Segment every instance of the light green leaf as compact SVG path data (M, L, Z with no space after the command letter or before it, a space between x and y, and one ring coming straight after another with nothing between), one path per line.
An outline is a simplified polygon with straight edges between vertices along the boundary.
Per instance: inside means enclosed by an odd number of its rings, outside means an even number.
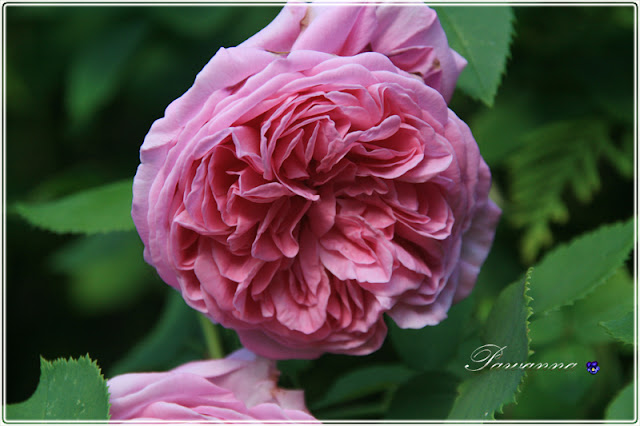
M511 8L502 6L473 7L446 6L448 7L435 7L440 21L446 33L450 46L464 57L469 63L460 75L458 86L466 93L472 97L480 100L488 106L492 105L505 68L512 36L514 15Z
M421 329L402 329L389 320L389 337L398 355L406 365L419 370L434 370L440 368L449 361L455 355L467 322L470 316L474 300L472 296L451 307L446 319L436 326L428 326Z
M633 333L634 329L634 321L635 317L634 312L628 312L627 314L618 319L612 320L605 322L601 322L600 325L605 328L610 335L616 339L628 344L634 344L634 337Z
M139 371L164 371L175 367L185 362L203 358L205 353L203 338L196 311L186 305L180 294L173 289L169 289L168 297L164 311L152 331L144 338L122 359L109 371L110 376Z
M568 244L561 245L548 254L533 271L532 277L531 296L533 300L531 305L536 316L548 311L567 305L584 296L609 279L627 258L633 246L634 235L633 230L633 219L626 222L603 226L596 230L578 237Z
M129 305L134 302L147 291L155 275L151 267L145 263L142 256L143 246L137 233L133 232L113 232L115 233L93 235L75 240L64 246L51 257L49 262L53 270L68 276L68 294L73 307L87 315L99 315L117 308Z
M145 31L145 27L139 23L124 25L119 25L109 32L104 34L100 38L78 54L72 62L68 77L66 99L68 112L73 123L83 124L87 121L116 94L125 67L143 38Z
M606 409L605 414L605 420L634 420L634 383L633 381L624 387L612 401Z
M459 394L454 403L448 418L454 420L470 419L468 420L493 419L496 411L502 411L503 406L515 400L515 395L524 375L524 369L519 366L515 368L503 368L508 362L511 367L515 364L521 365L526 362L529 354L528 319L532 312L529 306L531 298L526 294L529 288L531 269L526 278L507 287L500 293L485 325L483 340L488 347L489 352L478 352L467 369L476 370L476 375L462 383L459 388ZM491 369L497 358L504 365L499 368Z
M39 384L34 394L27 400L21 403L7 405L6 410L6 417L10 420L109 420L109 395L107 385L96 362L91 360L88 355L75 360L58 359L51 362L41 358L41 372Z
M135 228L131 218L132 182L130 179L87 190L53 201L34 204L20 203L14 205L13 210L29 223L43 229L58 233L73 233L94 234L102 232L131 230Z
M407 380L416 373L399 364L395 365L391 365L377 365L364 367L360 369L352 371L338 378L327 392L325 397L315 403L311 408L315 410L350 401L366 396L382 392Z
M402 385L395 391L388 410L385 415L385 419L402 420L425 420L429 419L440 420L447 417L457 393L458 378L450 374L437 371L430 371L414 377Z

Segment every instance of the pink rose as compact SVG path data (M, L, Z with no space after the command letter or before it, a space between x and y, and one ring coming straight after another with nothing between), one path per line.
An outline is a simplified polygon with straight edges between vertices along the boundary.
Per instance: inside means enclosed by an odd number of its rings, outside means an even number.
M198 420L202 421L221 420L280 420L315 421L305 408L303 391L294 391L279 389L276 384L279 373L275 367L275 362L257 357L249 351L242 349L223 359L187 363L170 371L161 373L134 373L117 376L108 381L111 406L110 410L111 420Z
M235 329L245 347L268 358L314 358L325 352L364 355L379 349L386 335L383 313L390 315L401 328L419 328L443 321L452 302L468 296L491 245L500 211L488 198L490 173L467 126L448 108L442 95L418 78L396 67L385 55L373 51L345 57L309 50L295 50L288 54L279 54L256 48L242 47L220 50L198 75L192 88L168 107L164 117L154 123L141 148L141 164L135 177L132 216L145 246L145 258L167 283L179 290L188 304L224 326Z
M365 6L341 6L300 4L291 2L285 6L271 24L240 45L240 47L257 47L276 52L288 52L296 50L312 50L344 56L352 56L360 53L373 51L384 54L400 69L418 75L424 79L425 83L439 91L447 101L451 98L458 76L467 63L465 59L449 47L446 36L438 19L436 12L420 2L410 6L377 5Z

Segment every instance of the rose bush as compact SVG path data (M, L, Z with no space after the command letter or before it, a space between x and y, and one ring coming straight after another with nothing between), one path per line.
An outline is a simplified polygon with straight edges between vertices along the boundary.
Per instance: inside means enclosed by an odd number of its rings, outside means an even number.
M279 374L275 367L275 362L258 357L243 348L224 359L190 362L167 372L159 373L134 373L117 376L108 381L110 396L110 410L111 420L201 420L280 420L311 421L316 420L307 412L302 391L282 390L275 385Z
M489 198L490 173L467 126L449 109L441 93L424 83L422 78L396 66L389 57L377 51L344 56L313 50L269 51L262 47L244 46L219 50L199 74L192 88L168 107L164 117L154 123L141 148L141 162L134 181L132 216L145 246L144 256L166 282L180 291L188 304L224 326L235 329L246 348L269 358L314 358L325 352L363 355L378 349L386 336L385 312L402 328L417 328L442 322L451 304L469 294L490 247L500 211ZM352 30L346 39L357 39ZM383 28L395 27L390 21Z

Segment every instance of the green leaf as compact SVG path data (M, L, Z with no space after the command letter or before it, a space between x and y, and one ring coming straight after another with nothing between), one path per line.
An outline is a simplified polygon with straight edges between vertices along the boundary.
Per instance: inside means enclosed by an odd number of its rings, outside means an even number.
M634 338L633 332L634 328L634 321L635 317L634 312L628 312L627 314L618 319L600 323L601 326L605 328L610 335L616 339L628 344L634 344Z
M43 229L58 233L72 233L93 234L104 232L131 230L135 229L131 216L132 186L132 181L129 179L87 190L53 201L34 204L18 203L13 206L13 211L17 213L24 219L33 225Z
M146 28L139 23L123 25L118 25L82 50L77 55L72 62L68 78L66 98L67 103L66 107L73 123L84 124L117 93L117 88L121 81L125 67L143 38Z
M559 340L571 332L567 330L569 326L567 323L566 314L564 310L547 311L541 315L535 317L535 320L532 320L529 329L529 334L532 347L536 348L540 346Z
M436 371L430 371L414 377L402 385L395 391L388 410L385 415L385 419L402 420L426 420L430 419L439 420L446 418L457 395L458 378L450 374Z
M377 365L364 367L360 369L354 370L338 378L327 392L325 397L315 403L311 408L315 410L350 401L366 396L382 392L405 381L415 374L414 372L401 365L395 365Z
M634 382L632 381L619 392L606 409L605 414L605 420L635 420L634 415L634 407L635 403L634 398Z
M58 250L49 260L52 269L68 277L68 293L70 301L75 308L86 315L99 315L117 308L130 305L144 295L154 277L152 270L143 260L142 255L143 246L137 233L133 232L113 232L115 233L93 235L75 240Z
M162 371L167 370L189 361L203 358L205 353L202 334L196 311L186 305L180 294L173 289L169 289L168 298L162 315L150 333L144 338L122 359L109 371L110 376L139 371Z
M559 246L547 255L536 267L532 275L532 284L530 294L533 300L531 305L536 316L546 312L572 303L576 300L583 297L600 285L608 280L627 258L633 246L634 233L633 229L634 223L632 219L622 223L603 226L596 230L578 237L568 244Z
M593 195L600 187L598 160L603 156L624 173L628 172L627 168L620 159L621 154L610 138L607 123L597 119L578 120L554 122L539 128L523 136L519 149L506 159L510 183L510 205L505 210L505 216L515 227L524 229L521 245L522 257L527 264L533 262L542 248L551 245L553 238L550 226L551 222L564 223L569 219L569 211L563 196L566 190L571 189L577 200L583 203L590 201Z
M537 351L530 361L534 363L546 363L550 365L562 363L564 367L573 363L578 364L569 368L532 369L529 374L533 376L530 391L539 393L544 392L556 401L568 404L577 404L595 384L598 378L588 373L585 367L586 362L599 360L591 347L584 344L566 340L555 345Z
M459 388L459 394L454 403L448 418L455 420L468 419L472 420L493 419L496 411L501 411L505 404L515 401L515 395L524 375L524 369L520 367L514 368L490 368L499 357L501 363L511 365L525 363L529 354L528 319L532 312L529 305L531 298L526 294L530 284L531 269L526 278L507 287L500 293L485 325L483 340L489 353L480 348L472 358L472 364L465 366L468 370L477 371L476 375L462 383Z
M462 72L458 81L458 86L466 93L472 97L480 100L488 106L492 105L505 68L512 36L514 15L510 7L497 6L485 7L469 7L450 6L446 7L435 7L440 21L447 36L450 46L468 60L468 65Z
M88 355L75 360L58 359L50 362L40 358L41 372L39 384L34 394L27 400L21 403L7 405L6 414L8 420L109 420L109 395L106 382L96 362L91 360Z
M389 337L398 355L406 365L412 368L425 371L438 369L448 362L456 353L460 341L465 329L464 327L470 316L474 298L470 297L451 307L446 319L436 326L428 326L421 329L402 329L389 320Z
M545 312L540 315L536 315L530 326L530 336L534 347L569 338L587 344L607 343L611 341L611 336L606 333L604 328L598 325L605 321L619 318L629 311L633 310L634 303L633 292L633 280L624 266L623 266L603 284L599 286L585 297L576 301L573 305L565 306L560 309Z
M634 309L634 292L633 279L629 274L624 265L603 284L598 287L584 298L576 301L574 305L565 307L576 339L585 343L607 343L612 339L599 324L603 321L617 320ZM631 320L630 327L631 344L632 343L633 323Z

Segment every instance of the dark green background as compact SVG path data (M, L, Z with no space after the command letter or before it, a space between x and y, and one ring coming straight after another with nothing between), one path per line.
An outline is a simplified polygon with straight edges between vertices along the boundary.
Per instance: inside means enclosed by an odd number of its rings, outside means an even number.
M221 46L236 46L271 21L280 8L258 7L33 7L5 5L6 42L6 202L46 200L86 188L133 176L138 164L138 150L152 122L162 116L167 105L190 87L196 74ZM589 116L605 120L610 138L620 147L633 135L633 14L633 7L517 7L514 39L506 74L496 99L496 106L519 99L527 103L530 121L540 124ZM6 386L8 403L26 399L37 386L40 355L48 359L89 354L107 371L156 323L168 291L149 267L145 284L136 297L94 313L84 312L68 299L68 277L50 268L52 254L79 237L56 235L35 229L10 213L6 222ZM629 218L633 212L633 181L617 173L607 162L600 162L601 188L588 204L578 201L569 191L562 197L569 207L570 221L553 227L556 244L605 223ZM284 384L304 387L309 401L317 401L338 373L362 365L391 362L401 359L388 340L380 351L367 357L324 356L312 365L292 362L285 365ZM521 230L510 225L506 217L501 223L490 262L479 283L479 300L496 294L529 266L517 255ZM97 66L124 46L130 50L109 82L109 90L89 108L79 110L70 105L71 84L85 56L95 57ZM586 405L571 404L572 409L548 414L552 418L602 418L604 407L613 395L606 392ZM612 389L628 381L632 372L631 351L611 342L602 349L615 365L619 376ZM474 129L474 120L488 108L456 91L450 107ZM503 160L488 164L505 198L509 187L508 164ZM507 416L527 416L527 406L519 412L507 412ZM97 87L87 85L89 103ZM542 400L527 402L532 409ZM205 353L196 345L193 354ZM487 141L478 140L482 151Z

